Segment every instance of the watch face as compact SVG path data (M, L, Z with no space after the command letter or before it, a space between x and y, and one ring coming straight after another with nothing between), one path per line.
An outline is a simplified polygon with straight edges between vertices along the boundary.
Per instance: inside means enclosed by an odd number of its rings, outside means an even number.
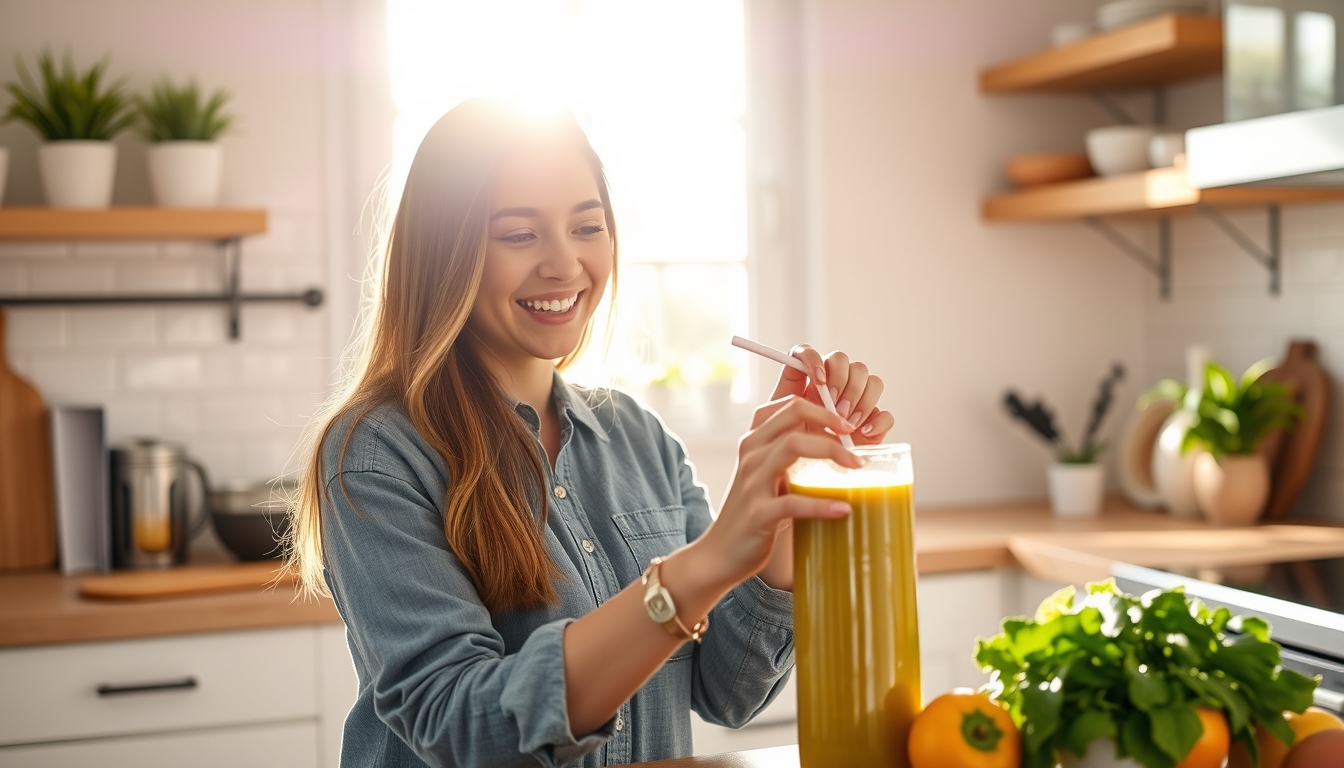
M658 592L648 595L645 601L649 614L656 622L663 623L672 620L675 616L675 610L670 603L665 593L660 589Z

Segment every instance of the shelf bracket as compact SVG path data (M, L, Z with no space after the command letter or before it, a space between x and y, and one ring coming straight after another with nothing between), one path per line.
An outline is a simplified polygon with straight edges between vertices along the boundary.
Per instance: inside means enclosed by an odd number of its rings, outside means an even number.
M1115 100L1111 96L1106 90L1099 88L1091 88L1086 91L1087 95L1104 110L1112 120L1121 125L1136 125L1140 122L1131 113ZM1163 125L1166 121L1166 89L1158 85L1150 89L1152 102L1151 109L1153 125Z
M1201 204L1197 209L1224 232L1240 248L1269 271L1269 291L1272 296L1279 296L1281 292L1281 277L1282 255L1280 207L1276 205L1267 206L1268 249L1263 249L1233 223L1218 209Z
M1160 295L1163 300L1169 300L1171 296L1172 234L1170 218L1164 215L1158 219L1158 231L1159 237L1158 252L1155 257L1142 247L1135 243L1104 220L1096 216L1085 216L1083 222L1158 278Z
M234 340L240 338L241 295L240 289L241 255L241 238L233 237L219 241L224 261L224 280L225 294L228 298L227 315L229 339Z

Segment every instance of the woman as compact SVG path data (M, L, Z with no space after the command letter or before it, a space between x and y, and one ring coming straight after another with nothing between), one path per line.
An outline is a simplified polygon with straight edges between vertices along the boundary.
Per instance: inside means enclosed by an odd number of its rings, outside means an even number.
M587 392L565 384L557 373L584 346L597 303L615 274L617 246L609 196L599 161L573 119L529 122L485 102L466 102L448 113L430 131L416 154L392 228L366 354L349 390L319 422L295 515L294 563L309 588L330 592L345 622L360 689L343 731L342 765L536 766L621 764L690 754L690 709L709 721L737 727L747 722L779 692L793 663L790 519L842 517L847 505L786 494L784 471L798 456L825 457L856 467L860 461L824 430L878 443L893 422L876 404L882 384L859 364L801 347L796 352L835 393L844 420L818 406L806 380L786 369L770 402L757 409L722 510L715 519L681 445L653 415L619 392Z

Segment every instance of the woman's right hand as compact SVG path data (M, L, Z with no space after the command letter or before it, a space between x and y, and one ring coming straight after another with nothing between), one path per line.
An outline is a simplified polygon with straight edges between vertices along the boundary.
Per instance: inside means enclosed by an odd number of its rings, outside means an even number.
M706 553L703 566L718 577L722 586L728 589L760 572L771 560L780 530L795 518L831 519L846 516L851 510L846 502L789 494L786 471L799 458L829 459L840 465L857 468L864 462L819 428L827 428L836 434L849 434L854 428L835 414L798 396L789 396L757 407L750 430L739 441L737 465L720 513L698 543Z

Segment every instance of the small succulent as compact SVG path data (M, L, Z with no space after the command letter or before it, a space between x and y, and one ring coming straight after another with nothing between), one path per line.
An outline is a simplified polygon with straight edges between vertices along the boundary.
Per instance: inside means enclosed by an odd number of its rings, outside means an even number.
M40 86L21 59L15 59L19 81L9 83L4 87L14 101L3 116L3 123L17 120L29 124L47 141L84 140L108 141L137 120L122 79L104 86L103 80L108 61L106 57L83 73L78 72L69 53L65 55L59 70L50 51L40 54L37 61L41 79Z
M150 97L136 99L142 134L149 142L180 141L213 141L232 125L233 117L222 109L230 96L225 90L218 90L204 100L194 79L179 87L166 78L153 86Z
M1076 449L1069 446L1054 422L1054 415L1042 399L1028 404L1012 389L1006 393L1004 403L1010 415L1022 421L1054 448L1058 461L1067 464L1094 464L1105 448L1105 442L1097 439L1100 428L1113 402L1113 389L1123 379L1125 372L1121 364L1115 363L1108 374L1100 383L1097 396L1093 403L1090 418L1083 436Z

